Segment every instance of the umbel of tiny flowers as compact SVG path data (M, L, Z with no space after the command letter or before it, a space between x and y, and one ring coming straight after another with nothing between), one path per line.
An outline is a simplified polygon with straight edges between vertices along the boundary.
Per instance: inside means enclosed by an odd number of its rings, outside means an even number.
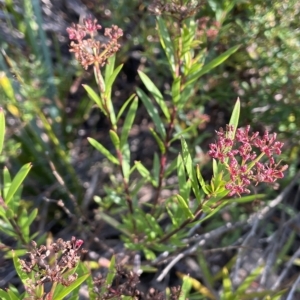
M69 39L72 40L70 47L70 52L74 52L76 58L85 69L90 65L98 64L103 67L106 63L108 58L118 51L121 45L118 43L118 39L123 35L123 31L115 25L110 28L105 28L104 35L108 39L105 43L95 39L98 30L102 29L101 25L97 24L97 20L95 19L93 20L89 17L83 20L83 25L78 24L74 24L66 29L69 35Z
M229 173L230 179L226 184L225 187L229 192L229 196L232 196L236 194L240 195L244 193L251 193L248 188L251 183L255 183L256 185L261 182L272 183L278 179L284 177L283 171L287 169L288 165L280 166L280 162L276 164L274 156L281 154L282 142L276 141L276 133L270 134L267 130L261 137L258 132L250 134L250 126L246 126L246 128L239 128L235 131L234 125L227 125L225 132L222 128L218 131L216 131L218 138L216 142L209 145L210 148L209 155L213 158L224 164ZM266 161L262 162L261 161L263 157L266 157Z
M97 20L90 17L83 19L83 25L78 24L74 24L66 29L69 35L69 39L71 40L70 48L70 52L74 52L75 57L82 66L87 70L89 66L93 65L96 78L98 83L100 87L101 92L105 92L105 88L103 80L100 69L102 67L107 63L108 58L112 56L119 50L121 46L118 41L119 37L123 36L123 31L118 26L114 25L110 28L105 28L104 33L105 38L106 36L106 42L101 42L96 39L97 34L99 29L103 29L101 25L97 24Z
M48 247L42 245L38 248L36 242L32 241L33 248L29 254L29 260L19 259L21 268L24 272L33 274L32 279L27 281L25 285L25 288L29 295L36 296L37 292L44 294L44 289L43 287L45 283L52 283L52 287L55 287L58 283L64 286L68 286L71 284L77 279L77 273L69 274L68 271L74 269L78 264L82 254L86 252L86 250L82 249L83 241L74 237L72 237L70 241L64 241L58 238L57 242L53 243Z

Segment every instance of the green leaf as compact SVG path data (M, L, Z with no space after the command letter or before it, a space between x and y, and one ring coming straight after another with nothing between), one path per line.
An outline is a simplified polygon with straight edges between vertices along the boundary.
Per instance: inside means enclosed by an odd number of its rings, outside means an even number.
M143 177L148 180L149 180L151 176L149 170L143 166L143 164L139 161L135 161L135 164L137 169L141 175Z
M88 277L87 276L86 282L88 287L88 291L89 299L92 300L96 300L97 298L97 297L94 291L94 286L93 279L92 275ZM85 263L81 262L80 261L78 268L79 269L80 269L82 274L88 274L86 273L90 272L86 265L86 263L89 263L89 262L85 262ZM98 270L98 267L97 268Z
M159 147L162 154L163 154L167 151L166 150L165 146L163 142L156 132L155 132L153 128L149 128L150 131L158 144Z
M5 300L11 300L11 299L8 293L0 289L0 299Z
M143 251L145 255L147 261L153 261L156 257L155 253L149 249L145 247L143 247Z
M194 216L190 209L189 208L186 200L178 194L176 195L178 202L178 204L180 208L181 214L185 214L183 215L187 218L192 218L190 219L194 218Z
M202 76L210 71L214 68L221 64L225 61L234 53L239 49L240 45L237 45L232 47L222 54L205 65L196 72L188 76L185 86L188 86L197 80Z
M135 97L135 94L132 94L125 102L122 106L119 112L118 113L117 117L116 118L117 123L118 121L128 105L129 105L130 101Z
M128 181L129 180L130 172L130 158L131 154L130 149L128 143L127 143L123 145L122 150L122 170L124 178Z
M109 131L110 137L116 149L119 149L120 147L120 141L119 137L115 131L113 130L111 130Z
M203 207L203 210L207 215L198 222L201 223L208 219L209 219L218 212L230 202L226 200L227 201L222 201L222 203L216 207L217 208L211 209L208 205L207 207Z
M212 274L210 270L210 265L209 267L206 259L205 256L204 256L202 251L199 251L198 259L199 263L199 265L204 276L206 283L207 281L210 286L213 286L214 282L214 280Z
M238 98L235 104L230 120L229 125L233 125L234 127L234 134L235 136L235 132L238 126L239 119L240 113L240 99Z
M106 116L107 116L107 112L105 110L103 106L102 100L101 99L98 95L92 88L87 85L84 84L82 85L87 92L89 97L97 104L100 109L105 115Z
M170 115L169 110L160 91L146 74L140 71L139 70L139 75L142 81L148 90L152 95L161 109L164 114L166 118L168 123L170 122Z
M29 228L32 223L35 219L38 213L38 209L35 208L30 214L27 218L22 219L21 218L19 222L18 222L20 226L21 229L22 227L22 233L24 229L27 229L28 231L28 235L23 237L29 239ZM29 242L29 241L30 240L26 241Z
M232 299L232 285L227 268L225 266L222 271L223 275L223 292L222 299L227 300Z
M109 79L113 73L114 71L116 55L115 54L111 56L110 56L107 62L108 62L105 67L105 84L106 88L108 87L108 83Z
M158 154L155 151L154 155L153 166L153 183L154 187L157 187L159 182L160 165L160 162Z
M172 211L168 206L167 204L165 207L167 211L169 216L170 216L172 223L175 228L179 226L179 223L177 219L172 212Z
M8 169L6 168L8 167L4 167L3 172L3 197L5 200L5 196L6 197L11 185L11 177Z
M26 272L22 271L20 261L19 263L19 258L18 258L13 250L12 249L12 254L14 266L15 270L17 273L20 279L24 285L26 285L26 281L30 278L28 274Z
M198 181L196 174L191 156L189 152L187 143L186 142L183 138L181 138L182 154L183 162L189 178L191 182L192 188L199 203L202 199L201 198L201 194L199 186Z
M63 300L65 296L66 297L69 294L84 282L84 281L92 274L88 273L76 279L70 286L64 287L64 288L57 296L55 292L53 298L54 299L59 300Z
M138 192L140 191L142 187L144 187L147 182L148 181L144 178L141 178L141 179L132 183L130 187L131 193L131 194L133 198L137 196Z
M29 163L27 164L26 164L21 168L12 181L10 187L4 200L5 200L6 204L8 204L11 200L14 195L24 180L29 172L33 164Z
M0 109L0 155L1 153L3 148L5 133L5 119L4 112L1 106Z
M132 125L136 115L136 111L138 106L138 101L137 97L135 97L128 111L124 122L120 140L121 148L122 148L127 141L129 133L132 128Z
M206 187L206 184L203 178L200 170L200 166L198 164L196 167L196 171L197 177L202 189L203 189L204 193L208 195L209 193L209 192Z
M182 48L181 55L183 56L188 52L191 50L193 41L195 40L195 33L197 26L197 24L193 18L188 18L190 19L187 19L183 27L182 34Z
M243 281L239 286L235 292L236 295L244 295L246 291L258 276L261 275L264 268L264 266L259 266L253 270Z
M213 159L213 176L215 176L215 178L218 174L218 164L216 160L217 159Z
M94 139L90 137L88 137L88 140L93 147L94 147L108 159L113 163L117 165L119 165L119 163L118 159L111 154L107 149Z
M106 77L105 80L105 96L108 98L112 97L111 96L111 94L112 86L117 76L121 70L123 66L124 65L121 65L117 67L110 76L106 82Z
M164 176L165 178L169 176L172 172L174 172L175 169L176 171L177 165L177 160L174 159L166 169Z
M235 198L234 201L236 203L243 203L252 202L259 199L263 199L267 196L264 194L254 194L256 195L241 196L243 197Z
M148 231L148 236L150 240L153 240L158 237L163 236L164 233L162 229L159 225L156 219L150 214L146 214L146 222L147 226L148 224L147 229L149 229L151 232L149 237L149 233Z
M158 33L159 33L160 40L162 47L163 48L165 52L170 65L173 77L175 78L176 69L175 62L175 53L172 41L169 34L168 30L164 21L160 16L157 16Z
M153 121L159 134L161 135L164 140L166 136L166 134L164 124L162 121L156 108L153 104L150 99L141 89L137 88L137 93L139 97L142 101L146 108L148 113Z
M183 278L183 282L180 297L179 295L179 300L186 300L189 296L190 291L192 287L192 281L190 277L188 276L184 276Z
M100 218L114 228L118 230L124 234L125 235L131 238L131 233L122 226L122 225L116 218L112 217L105 213L101 211L97 211L99 212L97 213Z
M106 284L110 286L113 282L114 278L116 274L116 267L115 269L116 259L114 254L111 259L110 264L107 275L106 280Z
M7 292L9 294L10 298L10 300L20 300L20 298L16 295L14 294L12 290L8 289Z
M181 94L181 90L180 92L181 84L181 76L179 76L175 78L172 84L172 99L174 104L176 104L180 101L181 97L180 98Z
M191 182L189 181L187 181L185 171L183 160L181 155L178 155L177 160L177 172L178 176L179 186L180 195L185 199L187 199L188 198L190 194Z

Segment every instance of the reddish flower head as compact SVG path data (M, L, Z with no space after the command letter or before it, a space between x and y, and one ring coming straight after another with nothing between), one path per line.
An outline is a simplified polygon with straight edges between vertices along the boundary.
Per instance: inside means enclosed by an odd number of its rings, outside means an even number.
M241 128L237 129L235 134L235 128L231 125L227 125L225 133L222 128L216 132L218 136L218 142L209 145L210 147L209 155L224 164L226 164L230 177L230 181L225 185L226 189L230 191L229 196L236 194L251 193L247 187L253 182L257 184L260 182L266 182L270 183L274 182L279 178L283 178L283 171L287 169L287 166L278 166L275 162L274 155L279 155L284 144L276 140L277 134L269 134L267 130L261 138L258 132L250 134L250 125L243 129ZM267 157L268 161L264 163L259 162L263 156Z

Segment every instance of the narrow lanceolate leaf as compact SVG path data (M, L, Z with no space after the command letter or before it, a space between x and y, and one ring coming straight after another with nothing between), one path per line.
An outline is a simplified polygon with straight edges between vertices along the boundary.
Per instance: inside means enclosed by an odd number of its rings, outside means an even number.
M181 55L183 56L188 52L191 50L193 41L195 40L195 33L197 26L197 22L192 18L188 18L190 19L187 19L184 25L182 32L182 37L181 35L182 41L182 48Z
M182 151L182 156L186 171L187 171L188 176L191 181L192 188L198 201L201 201L201 194L199 186L198 181L191 156L188 149L188 146L185 140L182 137L181 141Z
M4 112L1 106L0 109L0 155L1 153L3 148L5 133L5 121Z
M116 149L119 149L120 147L120 141L119 137L115 131L113 130L111 130L109 131L110 137Z
M15 94L14 89L9 78L7 77L5 72L1 71L3 72L0 72L0 86L4 92L6 96L7 97L8 97L11 103L15 104L16 102ZM5 53L3 55L8 58Z
M174 104L178 103L180 99L181 93L180 89L181 87L181 76L177 76L179 77L175 78L172 84L172 99Z
M19 224L21 225L21 228L29 228L31 224L35 219L38 213L38 209L34 209L28 217L23 219L24 220L20 220Z
M126 108L134 97L135 97L135 94L132 94L124 103L121 108L116 118L116 122L118 122L118 121L125 110Z
M26 272L22 271L21 265L19 261L19 259L15 252L15 251L12 250L12 254L14 266L15 270L17 273L19 277L23 284L27 283L26 282L29 278L28 274Z
M156 108L153 104L150 99L141 89L137 88L137 93L140 98L145 106L147 110L147 111L154 123L159 134L160 134L163 139L165 139L166 135L164 124L162 121Z
M262 274L264 268L263 266L259 266L253 270L244 280L237 289L235 293L236 295L240 295L242 297L244 294L245 296L246 291L257 278L260 274Z
M118 159L111 154L109 150L108 150L102 145L94 139L89 137L88 136L88 140L93 147L94 147L108 159L113 163L119 165L119 163Z
M218 174L218 164L216 160L217 159L213 159L213 174L215 178Z
M127 111L126 119L125 119L121 135L120 143L122 148L127 141L129 133L132 127L133 122L135 118L138 105L138 99L136 96L130 107L128 113Z
M154 155L153 168L152 175L153 173L153 184L156 188L158 185L159 180L160 166L160 162L158 154L155 151Z
M160 226L156 218L154 217L150 214L146 214L145 216L147 220L147 222L151 229L152 229L156 236L163 236L164 232Z
M130 158L131 154L130 150L129 145L128 143L125 143L121 149L122 153L122 170L124 178L128 181L129 180L130 172Z
M183 282L180 295L179 298L179 300L183 300L187 299L190 293L190 291L192 287L192 282L189 276L184 276L183 278Z
M54 293L53 299L60 300L62 300L68 295L85 281L91 274L89 273L78 278L70 285L61 290L59 294L57 295Z
M9 171L6 166L5 168L4 166L3 171L3 196L5 200L6 197L8 192L11 185L11 176Z
M107 113L104 109L102 102L102 101L98 95L90 86L84 84L82 85L87 92L89 97L94 101L105 115L107 115Z
M109 99L111 95L112 86L117 76L121 70L123 66L124 65L121 65L117 67L109 77L106 81L106 77L105 80L105 85L106 91L105 89L105 94Z
M150 131L158 144L159 147L162 154L163 154L167 151L166 150L165 146L163 142L156 132L155 132L153 128L149 128Z
M116 269L115 267L116 261L115 256L112 256L106 279L106 283L107 285L111 285L112 284L116 273Z
M8 204L11 200L18 189L26 177L30 170L33 164L29 163L27 164L26 164L21 168L12 181L10 187L4 200L5 200L6 204Z
M170 114L168 108L160 91L146 74L140 71L139 70L139 75L142 81L148 90L152 95L161 109L165 116L167 120L167 122L170 122Z
M7 300L11 300L11 299L8 293L3 290L0 290L0 299Z
M178 194L176 195L178 202L178 204L180 208L182 214L185 215L186 218L192 218L190 219L194 218L194 216L190 209L189 209L188 205L187 200L186 200Z
M192 83L197 80L202 76L221 64L225 61L234 53L239 49L240 45L237 45L229 49L225 52L205 65L196 72L195 73L190 75L187 79L186 86L190 85Z
M183 160L181 155L178 155L177 162L177 171L179 184L179 188L180 194L184 199L188 199L188 198L190 194L191 183L189 179L187 182L186 175Z
M237 129L239 120L240 112L240 99L238 98L235 104L230 120L229 125L233 125L234 127L234 135L236 130Z
M17 295L16 296L12 290L8 289L7 292L9 294L10 298L10 300L19 300L20 299Z
M141 175L143 177L147 179L149 179L151 177L150 172L140 161L135 161L135 165L137 169Z
M232 299L231 294L232 296L232 285L231 280L229 276L228 270L227 270L225 266L222 271L223 275L223 294L221 299Z
M108 63L106 64L105 71L105 85L107 88L107 83L110 77L114 71L116 55L115 54L113 55L108 59Z
M206 187L206 184L204 180L200 170L200 166L198 165L197 165L196 170L197 177L202 189L203 190L205 194L209 194L209 192Z
M163 19L164 18L162 18L158 16L157 19L158 30L161 44L165 52L169 62L173 76L174 78L175 76L175 70L176 72L175 63L175 54L173 44L168 31L165 23Z

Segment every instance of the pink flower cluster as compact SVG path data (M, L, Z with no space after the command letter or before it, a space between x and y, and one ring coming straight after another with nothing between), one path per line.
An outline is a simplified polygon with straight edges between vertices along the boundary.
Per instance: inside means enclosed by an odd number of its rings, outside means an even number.
M257 183L262 182L273 183L279 178L283 178L283 171L287 169L287 165L281 166L275 163L274 156L281 154L281 149L284 144L276 140L276 133L270 134L266 130L263 136L259 136L258 131L249 135L250 125L243 129L240 128L235 131L234 125L226 125L226 132L222 128L217 132L218 138L217 142L209 145L210 147L209 155L227 166L230 176L230 180L225 186L226 189L230 191L229 196L236 195L234 194L250 193L250 191L247 187L253 182ZM263 163L260 161L263 156L267 157L267 162Z
M115 25L110 28L105 28L104 36L108 38L107 42L103 43L95 39L98 30L102 29L101 25L97 24L97 20L92 20L91 17L83 20L83 25L74 24L66 29L69 35L69 39L72 40L70 47L70 52L74 52L76 58L85 69L90 65L97 63L101 66L105 65L108 58L118 51L121 46L118 42L118 39L123 35L123 31ZM90 36L89 38L85 39L86 36Z

